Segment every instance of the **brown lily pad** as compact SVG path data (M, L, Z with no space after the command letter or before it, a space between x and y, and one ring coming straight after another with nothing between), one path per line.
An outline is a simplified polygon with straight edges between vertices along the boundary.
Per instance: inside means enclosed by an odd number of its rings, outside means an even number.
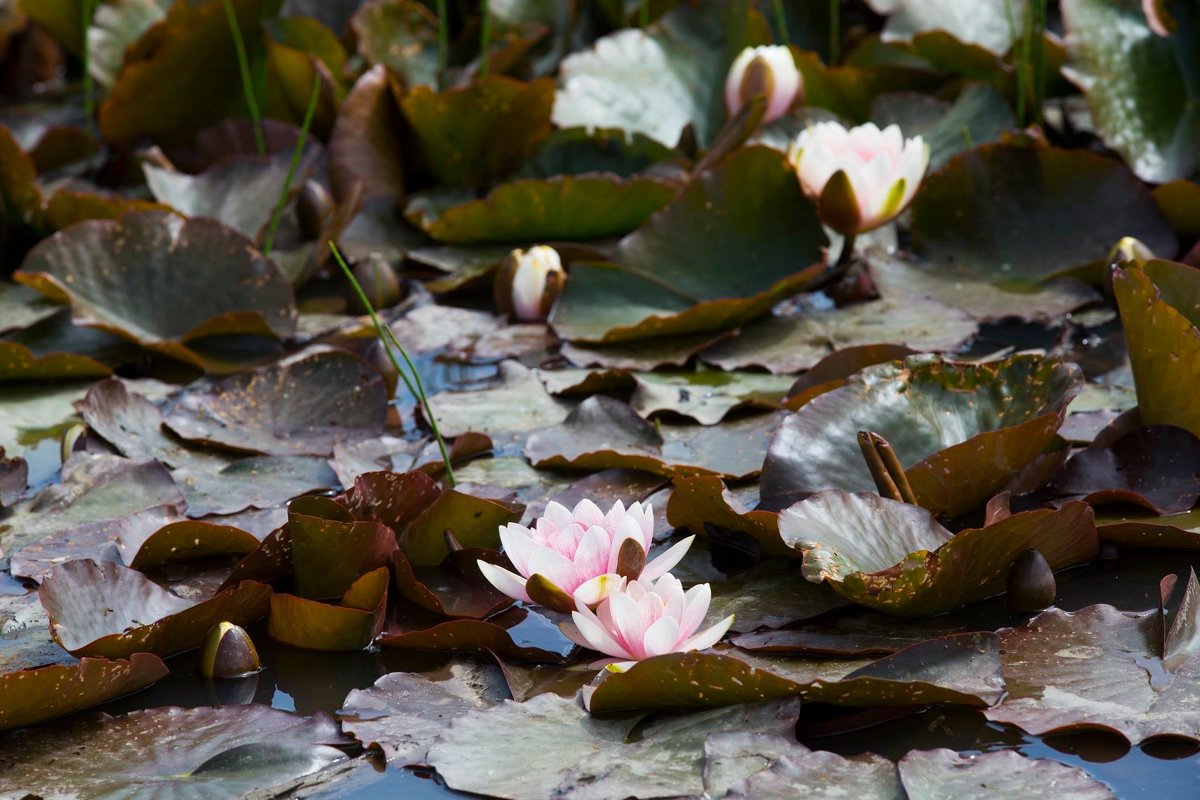
M294 500L288 508L288 525L295 592L303 598L320 599L343 596L363 574L390 564L397 547L395 533L383 523L371 521L355 521L349 510L333 499L320 497L307 497Z
M552 622L536 612L520 608L513 608L488 620L458 619L435 623L430 627L410 627L406 624L390 627L377 643L381 646L402 649L465 653L489 653L518 660L561 663L574 648L573 644L560 634ZM531 634L534 639L530 640L525 633Z
M797 553L780 541L778 530L778 512L764 509L752 510L745 507L740 500L731 493L720 478L713 476L676 478L666 512L670 524L701 534L706 532L709 525L747 535L755 540L767 555L795 558Z
M289 645L305 649L327 651L343 651L360 650L370 645L383 629L390 573L386 567L381 567L361 576L346 591L337 606L287 594L273 594L270 599L270 615L268 619L268 634L274 639Z
M141 570L172 563L221 555L244 555L254 551L261 543L254 534L237 527L198 520L177 520L152 531L123 527L119 530L116 545L123 562L132 569Z

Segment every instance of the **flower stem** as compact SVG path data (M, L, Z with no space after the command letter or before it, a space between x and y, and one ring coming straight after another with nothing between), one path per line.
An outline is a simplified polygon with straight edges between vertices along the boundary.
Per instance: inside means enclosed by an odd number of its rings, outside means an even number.
M895 453L886 439L876 432L860 431L858 435L858 442L865 460L875 482L880 496L917 506L915 495L906 474Z
M830 40L829 44L830 50L830 66L836 66L840 59L840 44L841 40L840 19L840 0L830 0L829 6L830 10Z
M834 267L843 270L848 267L853 258L856 239L856 234L845 234L843 240L842 247L837 261Z
M775 0L774 6L777 23L777 27L780 35L780 43L784 45L789 44L789 33L783 0Z
M377 337L396 371L409 391L419 402L437 442L449 483L452 488L457 484L453 470L449 453L435 417L431 409L419 372L403 346L399 343L391 329L383 324L362 287L333 241L329 241L329 247L337 263L351 284L366 309L375 328ZM395 355L398 351L408 370L401 366L400 361Z
M491 31L491 21L488 0L481 0L481 12L482 16L480 38L480 62L479 73L480 77L487 77L489 69L489 51Z
M247 107L252 123L257 152L261 155L266 152L266 148L261 116L258 101L251 74L247 53L237 17L231 0L224 0L224 5L237 55L242 85Z
M650 22L650 9L649 0L641 0L639 11L639 21L641 29L649 26Z
M448 64L449 40L449 22L447 14L446 0L437 0L438 30L438 44L439 48L438 57L438 61L439 71L445 70Z
M314 67L314 76L313 85L298 139L292 154L291 160L280 195L274 210L263 242L262 251L264 256L270 255L275 237L302 154L313 119L320 94L320 74Z

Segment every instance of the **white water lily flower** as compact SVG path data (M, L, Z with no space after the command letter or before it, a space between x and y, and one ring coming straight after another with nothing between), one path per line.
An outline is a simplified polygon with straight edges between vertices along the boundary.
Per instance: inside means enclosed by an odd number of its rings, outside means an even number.
M515 599L540 603L569 614L577 605L595 606L615 587L621 586L625 578L655 579L666 573L684 557L694 537L685 538L649 563L644 561L653 541L653 506L635 502L627 508L618 500L606 515L592 501L584 499L571 510L556 502L549 503L543 516L531 527L510 523L499 530L505 552L516 569L516 573L483 561L477 562L485 578L502 592Z
M822 122L805 129L789 147L788 158L796 172L804 192L816 201L820 218L829 226L843 235L852 235L872 230L892 220L909 205L915 195L929 163L929 148L920 136L905 140L898 126L893 125L881 130L871 122L848 130L836 122Z
M764 125L784 116L802 92L803 80L788 46L770 46L748 47L741 51L730 67L726 82L725 93L726 108L731 118L756 95L762 95L768 100L763 119Z
M502 312L511 314L520 321L537 322L546 319L552 306L561 293L566 277L558 252L549 246L540 245L524 250L516 249L505 259L497 273L494 284L496 304Z
M610 592L593 612L581 602L572 614L573 623L564 623L560 626L566 636L576 643L622 661L610 666L609 670L620 671L637 661L664 654L706 649L716 644L730 628L734 619L732 615L700 632L711 600L711 590L708 584L700 584L684 592L681 582L669 573L653 581L645 579L631 581Z

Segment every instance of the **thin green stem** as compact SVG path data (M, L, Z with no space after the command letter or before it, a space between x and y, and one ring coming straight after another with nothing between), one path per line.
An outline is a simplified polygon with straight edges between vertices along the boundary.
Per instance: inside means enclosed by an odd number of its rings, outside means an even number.
M439 70L445 70L448 64L449 42L449 22L447 13L446 0L437 0L438 30L438 44L439 48L438 57L438 62Z
M88 169L90 169L96 139L95 118L94 80L90 70L90 49L88 45L88 31L91 25L95 10L100 0L84 0L81 6L83 39L82 44L82 61L84 105L88 143L87 154Z
M964 124L961 129L961 134L967 149L973 149L974 145L973 142L973 138L970 131L969 126Z
M261 155L266 152L266 147L262 124L262 119L251 73L247 52L236 13L233 6L232 0L224 0L224 5L238 60L241 79L247 107L252 121L257 152Z
M649 0L641 0L639 11L639 21L641 29L649 26L650 22L650 9Z
M269 256L272 249L273 241L278 229L291 187L300 162L309 131L311 127L320 95L320 74L314 69L313 85L298 139L296 143L282 189L264 238L262 250L264 256Z
M377 337L393 366L409 391L419 402L437 442L451 488L456 485L456 479L447 447L429 403L419 372L403 346L399 343L391 329L384 325L378 316L372 304L334 242L329 241L329 247L337 263L353 287L362 304L366 309L375 328ZM409 371L407 372L395 355L396 350L400 353Z
M840 45L841 41L840 18L840 0L830 0L829 6L830 8L830 66L836 66L840 59Z
M481 16L482 14L480 37L480 56L481 60L480 64L479 73L480 77L487 77L489 70L489 64L490 58L489 54L491 31L491 21L488 0L481 0Z
M1033 120L1034 124L1040 124L1042 117L1042 107L1044 103L1046 76L1045 38L1047 11L1046 0L1031 0L1033 7L1032 11L1033 19L1033 35L1031 45L1033 49L1032 60L1032 95L1034 103L1034 113Z
M775 0L774 5L775 12L780 38L780 43L784 45L789 44L789 33L783 0Z

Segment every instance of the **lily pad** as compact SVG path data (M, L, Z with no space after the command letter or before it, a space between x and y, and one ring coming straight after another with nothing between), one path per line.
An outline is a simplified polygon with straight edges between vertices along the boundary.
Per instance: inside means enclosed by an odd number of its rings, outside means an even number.
M254 534L230 525L222 525L200 520L179 520L169 523L146 535L135 529L121 528L116 543L123 562L133 569L140 570L176 562L230 554L245 555L255 550L261 542Z
M589 717L576 700L547 693L518 704L509 700L489 709L471 711L455 720L429 752L429 762L453 789L504 798L550 797L567 794L578 800L636 796L646 798L702 794L702 768L705 737L712 732L737 730L790 735L799 709L796 701L781 701L722 709L654 721L644 727L639 742L627 742L636 720L599 720ZM523 731L522 737L512 738L515 730Z
M784 395L793 381L789 378L758 373L709 370L691 372L643 372L634 374L636 387L630 400L631 408L647 419L662 412L671 412L691 419L703 425L715 425L736 409L747 408L770 409L779 407Z
M390 564L397 546L394 532L384 524L371 521L355 521L348 509L330 498L312 497L294 500L288 508L288 525L296 593L305 598L318 599L342 596L365 573Z
M739 498L729 491L722 479L712 476L675 478L673 491L666 510L668 522L676 527L685 528L697 534L705 533L709 525L722 529L747 535L756 541L767 555L795 558L796 553L780 541L778 531L778 515L777 511L762 509L754 510L746 508Z
M438 20L427 7L413 0L372 0L362 4L354 14L350 24L356 35L359 53L372 65L385 65L403 78L407 86L436 86L438 69Z
M715 475L736 478L751 476L759 472L765 441L778 424L779 414L754 416L717 426L649 424L625 403L597 394L584 401L561 424L534 432L527 440L525 454L537 468L566 467L580 469L633 468L669 477L703 475Z
M735 637L732 642L739 649L757 653L836 657L854 657L887 655L935 638L965 632L963 627L944 617L900 621L893 617L860 609L853 613L841 613L826 621L815 621L782 629L750 633Z
M264 368L227 377L211 384L192 387L177 395L164 421L167 427L186 440L246 452L277 456L302 455L330 456L336 437L377 435L382 431L387 412L387 391L381 376L355 355L339 350L319 350L301 353Z
M709 613L712 618L719 619L732 615L735 619L730 629L737 633L752 631L762 628L777 629L848 607L848 602L826 586L813 584L802 579L799 565L794 561L771 559L760 563L745 573L728 580L713 584ZM684 481L714 480L709 478L697 478Z
M1015 3L1010 0L982 0L968 8L952 0L911 0L893 5L894 13L889 14L881 38L885 41L908 41L916 34L929 31L944 31L963 43L977 45L997 56L1007 54L1023 25L1027 12L1026 3L1021 0Z
M909 797L960 797L979 792L981 788L998 796L1035 798L1067 796L1084 800L1115 800L1116 795L1104 784L1093 779L1082 769L1048 759L1030 759L1013 750L1002 750L974 755L962 755L947 748L928 751L913 751L904 756L897 765L902 782Z
M824 271L822 249L827 240L811 203L803 194L785 155L761 145L737 150L700 178L641 228L620 242L610 264L576 265L550 320L556 332L565 339L601 343L724 330L765 313L775 301L806 288Z
M167 212L149 211L127 214L118 221L89 221L74 226L35 246L14 277L54 299L72 304L74 322L114 332L147 348L204 367L203 359L189 347L189 342L208 335L241 333L283 337L294 331L296 314L291 288L273 263L257 254L247 240L209 219L184 220Z
M747 800L754 798L785 798L799 792L808 797L830 797L845 793L864 800L893 800L905 796L894 765L891 761L869 753L847 758L832 752L812 751L800 744L783 738L739 733L711 734L706 742L706 784L712 796L732 800ZM739 748L734 742L744 743Z
M133 360L139 351L121 339L101 330L76 327L63 315L53 317L24 330L11 335L7 340L0 340L0 382L37 380L51 378L75 379L105 377L112 374L114 366Z
M430 627L407 629L390 629L377 642L379 646L405 650L487 654L525 661L561 663L574 647L549 620L536 612L515 607L489 620L457 619L438 622ZM528 626L538 635L532 641L520 635L522 626Z
M51 302L38 292L27 287L6 283L0 283L0 333L6 333L13 330L22 330L56 314L61 308L58 304Z
M522 179L499 185L483 198L445 207L420 196L409 202L406 217L436 240L453 244L600 239L623 235L637 228L675 196L676 187L662 180L646 177L624 179L614 175L599 174L562 175L544 179Z
M512 605L512 599L498 592L482 576L474 562L469 560L471 556L494 562L501 559L496 551L478 548L452 553L452 559L445 562L443 567L414 567L401 550L395 555L393 570L398 588L405 599L430 612L454 619L484 619ZM461 574L467 570L454 570L451 562L465 555L470 573Z
M344 593L337 606L287 594L273 594L270 599L270 615L268 619L268 633L274 639L292 646L310 650L333 651L360 650L370 645L383 628L386 611L390 573L386 567L381 567L361 576Z
M430 404L443 435L453 437L472 431L487 434L522 433L562 422L567 418L569 406L549 395L534 371L515 361L504 361L499 367L499 384L471 391L444 391L430 397Z
M1121 153L1141 179L1160 183L1189 176L1200 162L1200 114L1197 110L1197 81L1200 77L1200 66L1193 56L1200 43L1192 15L1172 37L1155 36L1148 26L1143 5L1133 1L1065 0L1062 15L1072 62L1063 72L1086 94L1097 129L1107 145ZM1128 104L1129 97L1137 97L1137 104Z
M951 157L976 145L997 141L1016 126L1012 110L1003 96L986 83L971 83L965 88L952 104L939 101L927 95L909 92L878 95L871 104L871 119L881 128L898 123L906 137L921 136L930 146L930 169L936 171Z
M1137 388L1140 420L1146 425L1175 425L1200 437L1200 409L1185 400L1187 393L1179 391L1179 387L1194 385L1200 378L1200 283L1194 268L1172 262L1153 260L1141 267L1131 266L1114 271L1113 283Z
M136 652L151 652L161 656L169 656L199 646L210 628L218 622L225 621L245 625L266 615L270 587L249 581L200 603L185 600L164 590L138 572L113 563L78 560L56 567L43 581L39 596L50 617L52 635L69 653L80 655L126 658Z
M776 374L796 373L811 368L832 352L848 347L897 342L917 351L954 351L978 331L978 325L969 315L959 309L932 302L906 302L879 300L833 310L807 312L792 316L775 316L748 326L736 336L719 343L702 354L703 361L727 370L759 365Z
M867 368L849 379L846 386L818 396L784 421L773 438L763 468L762 497L794 498L800 493L836 488L854 491L871 491L875 486L857 443L858 431L873 431L888 440L905 470L919 504L936 513L954 515L970 509L992 497L1048 445L1065 415L1066 404L1079 392L1082 382L1078 367L1031 355L1017 355L1004 360L981 364L957 363L934 356L913 356L904 360Z
M938 613L1003 592L1011 566L1024 550L1037 549L1054 570L1093 560L1099 548L1092 510L1086 504L1070 501L1057 510L1042 509L1011 515L984 527L951 534L924 509L870 494L850 494L838 491L819 492L780 513L780 539L803 554L802 574L812 582L826 581L842 595L859 604L900 616L918 616Z
M388 72L381 67L375 67L362 75L344 101L333 128L328 146L330 179L334 196L343 203L355 193L355 183L362 183L363 202L382 199L390 210L393 201L403 196L405 184L404 167L395 133L401 124L400 112L393 97Z
M1032 287L1057 274L1102 260L1121 235L1136 237L1156 253L1173 254L1177 247L1174 231L1157 207L1148 189L1119 162L1082 150L991 143L963 153L926 178L912 208L913 246L920 255L964 267L968 272L1001 285ZM1121 233L1114 236L1111 222L1116 218L1122 221ZM1068 238L1060 235L1065 229L1073 232Z
M302 494L339 488L338 478L324 457L313 456L253 456L237 460L218 470L185 467L174 470L171 474L186 498L188 515L197 518L215 514L222 515L234 514L250 509L272 509Z
M196 708L164 707L137 711L118 717L98 714L62 724L11 734L0 744L0 763L10 784L44 797L145 795L194 797L204 800L238 796L253 789L283 784L347 758L337 747L350 743L326 715L304 718L259 704Z

